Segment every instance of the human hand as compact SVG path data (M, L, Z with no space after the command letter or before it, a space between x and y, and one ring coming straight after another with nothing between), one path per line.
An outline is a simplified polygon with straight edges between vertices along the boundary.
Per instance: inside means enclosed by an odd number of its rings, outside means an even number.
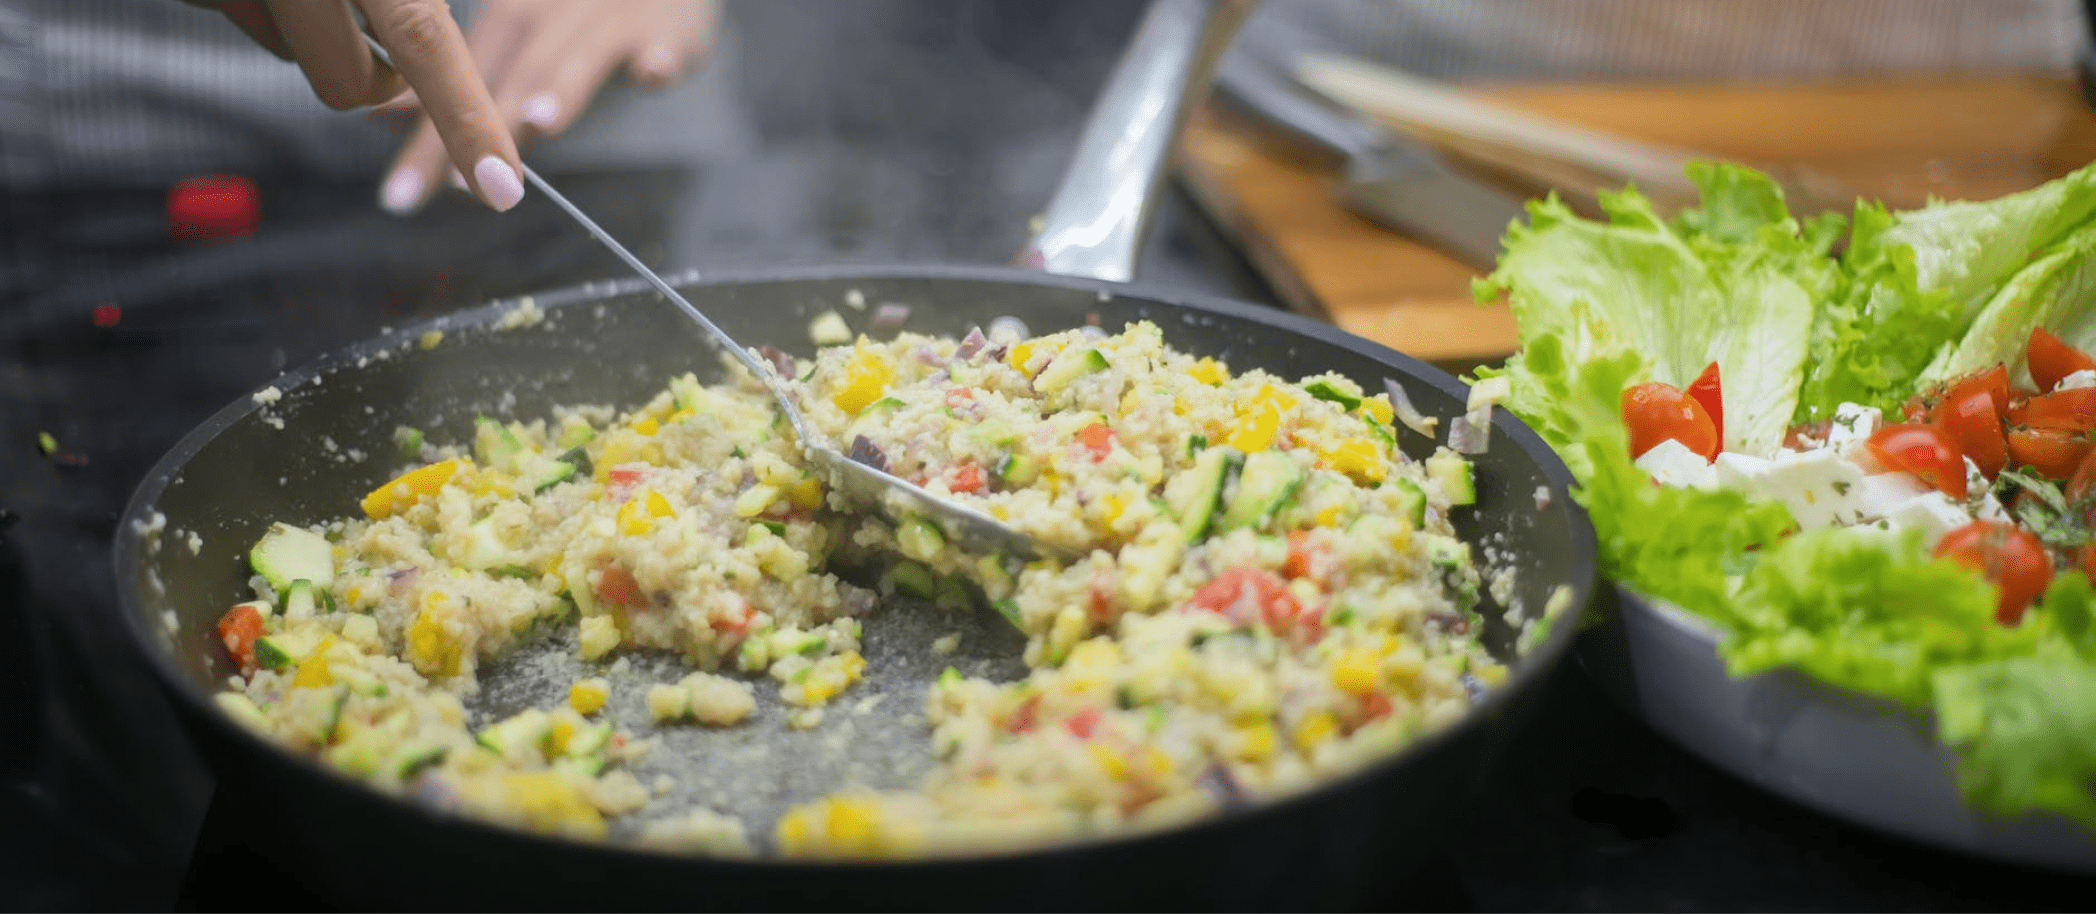
M561 133L587 108L598 89L622 67L636 82L663 88L679 80L710 48L717 17L716 0L622 0L614 4L581 0L488 0L472 23L465 38L504 124L520 139L541 139ZM386 111L425 111L380 188L381 206L402 215L421 207L438 187L437 176L448 174L456 181L463 171L450 171L445 154L448 136L415 92L382 106Z
M429 116L431 149L469 179L471 192L497 211L511 209L523 196L515 140L476 64L472 52L443 0L189 0L193 4L218 11L260 44L282 58L297 62L322 102L342 111L384 102L411 86ZM355 15L361 13L381 46L386 48L398 69L379 61L366 45Z

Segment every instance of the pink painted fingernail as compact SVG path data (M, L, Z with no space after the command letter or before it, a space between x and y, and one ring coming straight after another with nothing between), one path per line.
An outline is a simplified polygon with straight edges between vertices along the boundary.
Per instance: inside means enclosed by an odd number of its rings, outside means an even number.
M448 178L451 185L457 190L466 191L470 189L461 173L454 167L449 169Z
M425 181L420 171L413 168L402 168L388 177L382 185L380 202L383 209L395 215L405 215L410 213L422 194Z
M516 171L506 162L494 154L481 159L474 168L475 179L485 203L498 211L506 211L514 207L524 196L524 188Z
M529 97L523 107L523 117L524 121L540 128L552 128L559 115L559 105L557 100L551 93L540 93Z

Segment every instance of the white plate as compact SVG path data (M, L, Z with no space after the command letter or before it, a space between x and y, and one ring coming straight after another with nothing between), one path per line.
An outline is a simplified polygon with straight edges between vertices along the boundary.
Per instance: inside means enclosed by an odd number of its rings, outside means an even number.
M1721 634L1714 626L1680 608L1616 587L1618 611L1611 623L1585 633L1579 643L1580 661L1616 698L1657 730L1711 764L1774 793L1837 818L1910 839L1989 858L2086 874L2096 874L2096 834L2050 813L2007 821L1976 812L1964 804L1954 781L1949 751L1935 739L1935 718L1884 699L1839 688L1789 668L1740 678L1730 676L1716 650Z

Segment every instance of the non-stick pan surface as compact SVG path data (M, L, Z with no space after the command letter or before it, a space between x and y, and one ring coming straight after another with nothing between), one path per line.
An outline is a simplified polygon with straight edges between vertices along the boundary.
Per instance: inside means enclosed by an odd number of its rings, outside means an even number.
M681 370L716 377L719 363L667 303L629 283L552 292L532 303L543 321L501 329L521 302L504 302L400 331L285 376L259 396L233 404L187 437L142 482L120 527L117 561L127 622L212 755L227 798L250 809L258 846L350 905L439 907L1090 907L1095 906L1330 907L1388 889L1410 864L1460 835L1461 806L1544 673L1567 654L1573 625L1557 625L1516 664L1514 675L1459 724L1366 769L1294 798L1242 808L1173 832L1080 843L1028 853L886 864L833 864L668 855L550 839L463 819L378 793L261 740L218 713L207 698L233 673L211 631L217 614L246 595L245 550L273 520L311 523L347 513L361 494L396 468L390 438L396 425L423 427L434 441L467 441L475 414L529 419L558 404L638 405ZM807 321L827 309L864 319L845 302L909 304L908 329L956 334L1000 316L1018 317L1035 332L1151 319L1177 348L1291 376L1338 369L1373 390L1394 379L1427 414L1459 415L1465 390L1454 378L1393 351L1303 318L1237 303L1180 297L1118 284L1011 270L918 268L885 272L835 270L693 282L682 290L739 339L808 355ZM882 635L888 618L925 620L926 610L886 607L867 620L875 686L836 705L840 720L808 734L778 734L774 719L738 728L740 744L659 749L680 777L660 811L719 801L721 791L769 791L785 803L847 779L905 781L925 731L917 722L921 681L949 661L913 662L929 632L966 625L980 663L993 664L1016 641L978 620L905 623ZM1454 512L1458 531L1514 568L1513 605L1536 615L1563 586L1568 614L1587 602L1595 578L1592 531L1566 491L1570 476L1540 439L1503 412L1495 417L1491 449L1476 459L1480 504ZM553 676L530 660L495 666L491 695L523 702ZM1416 459L1435 445L1407 432L1403 447ZM1490 630L1496 651L1511 649L1509 631ZM881 690L892 694L863 711L853 705ZM845 752L810 751L827 736ZM822 768L842 758L864 762L859 768Z

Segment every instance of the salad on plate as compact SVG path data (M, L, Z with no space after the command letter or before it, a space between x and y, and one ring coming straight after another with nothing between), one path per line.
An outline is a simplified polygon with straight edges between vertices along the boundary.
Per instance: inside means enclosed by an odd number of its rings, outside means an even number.
M1503 367L1479 373L1504 380L1507 405L1563 454L1595 524L1606 576L1706 619L1724 633L1719 650L1735 676L1791 666L1833 684L1932 713L1968 805L2002 818L2044 811L2096 827L2096 442L2096 165L2029 191L1986 202L1940 201L1905 212L1860 200L1851 217L1793 218L1772 180L1737 164L1695 163L1688 174L1703 192L1700 205L1663 218L1635 188L1601 195L1602 220L1583 219L1556 197L1531 203L1529 225L1510 228L1498 267L1478 284L1479 299L1510 302L1523 346Z

